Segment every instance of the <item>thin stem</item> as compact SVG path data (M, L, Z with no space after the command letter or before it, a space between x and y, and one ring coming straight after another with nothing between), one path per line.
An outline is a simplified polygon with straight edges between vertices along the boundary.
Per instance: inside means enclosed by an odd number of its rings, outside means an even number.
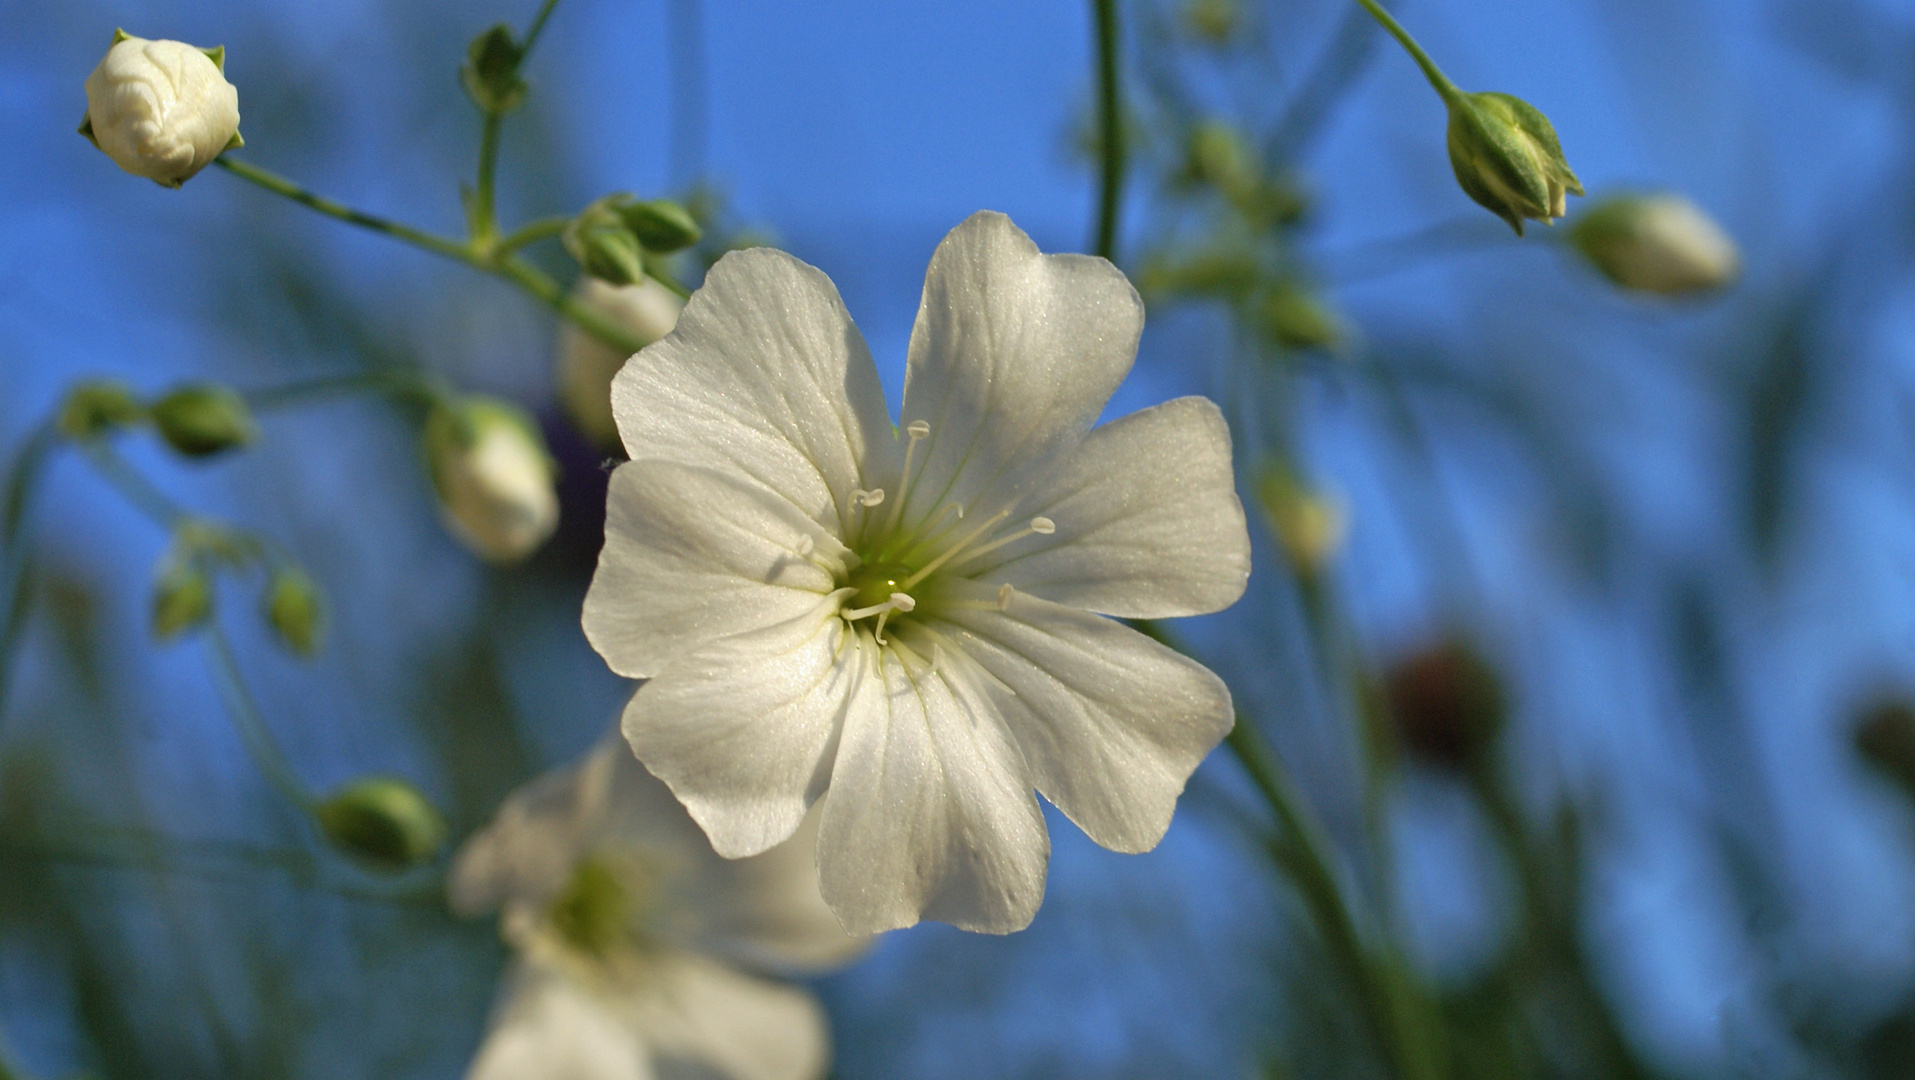
M562 233L572 219L564 217L549 217L532 221L496 241L491 248L495 255L507 253Z
M245 392L243 396L251 409L261 412L301 405L314 400L363 393L383 395L399 401L431 406L447 396L448 391L428 376L406 371L372 371L323 376Z
M156 488L122 458L107 441L100 438L89 438L78 441L77 446L99 474L121 493L134 507L165 529L172 531L191 520L192 515Z
M27 586L29 563L24 535L33 500L45 463L58 443L57 429L49 420L33 432L13 462L5 489L4 504L0 504L0 718L4 717L10 680L11 659L25 625L29 592Z
M504 114L489 111L484 115L478 158L476 185L468 208L468 228L471 246L477 250L490 251L498 233L495 206L495 193L499 143Z
M1417 64L1433 88L1446 103L1461 97L1463 93L1440 69L1402 25L1376 0L1355 0L1387 31L1399 42Z
M507 255L489 269L515 283L608 344L630 353L636 353L645 344L625 329L571 296L554 280L518 257Z
M1098 102L1101 158L1101 175L1095 253L1114 262L1125 158L1118 61L1119 27L1115 0L1093 0L1097 39L1097 74L1099 90Z
M204 636L214 675L228 711L250 754L273 787L287 800L309 814L314 811L317 801L297 776L268 730L258 705L246 687L230 644L216 619L205 623Z
M391 236L446 257L484 269L483 263L468 244L419 230L359 211L318 195L273 172L234 158L229 154L216 158L214 163L232 174L333 218Z
M536 44L557 4L557 0L545 0L525 32L520 50L519 63L523 64Z

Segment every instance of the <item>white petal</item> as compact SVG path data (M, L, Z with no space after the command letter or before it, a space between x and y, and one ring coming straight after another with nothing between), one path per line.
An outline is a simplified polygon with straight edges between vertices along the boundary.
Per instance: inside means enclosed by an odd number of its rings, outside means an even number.
M847 933L821 897L817 857L817 839L823 806L814 806L791 839L757 856L725 860L714 855L692 884L690 897L699 915L700 927L696 942L699 950L752 967L793 973L826 971L848 962L870 945L870 937Z
M512 793L501 805L493 821L464 844L453 863L448 883L450 905L456 913L469 917L487 912L512 899L539 904L562 889L592 838L595 799L590 792L603 785L591 779L596 772L589 760L544 774Z
M634 462L621 466L613 475L607 498L606 540L582 613L586 635L615 672L637 678L653 676L682 652L721 636L780 623L812 609L834 586L832 575L797 553L804 550L829 559L843 547L777 495L744 479L711 470L657 461Z
M850 932L872 932L908 926L926 917L981 932L1006 933L1027 927L1042 899L1050 843L1023 761L997 713L972 684L976 672L958 669L963 658L943 658L935 671L896 638L884 649L861 633L856 646L866 658L846 721L822 812L818 862L824 897Z
M865 477L861 465L886 461L895 440L874 365L834 286L824 274L783 252L762 248L728 253L714 266L682 312L672 333L630 359L612 384L613 410L628 453L633 460L655 458L724 469L755 478L840 535L853 490L881 485L883 476Z
M639 760L673 790L722 856L733 858L761 853L791 836L830 776L829 742L834 738L856 677L856 650L845 647L847 636L832 600L815 596L812 608L786 620L710 642L680 657L637 691L623 716L623 730Z
M826 1072L830 1060L829 1031L824 1014L813 997L805 990L741 974L693 954L682 953L659 956L654 980L628 1003L624 1010L652 1048L659 1080L815 1080Z
M1019 594L1002 613L990 602L947 611L936 629L951 636L947 651L963 652L995 678L983 685L1010 725L1038 790L1101 846L1136 853L1153 848L1168 827L1177 800L1196 765L1233 728L1234 714L1228 687L1208 669L1113 620ZM977 601L995 600L989 590L974 586Z
M908 524L935 510L940 501L955 500L967 509L995 510L1015 494L1033 464L1074 443L1088 429L1133 362L1143 322L1142 301L1121 272L1101 258L1067 254L1045 255L1005 215L982 211L965 220L941 242L931 261L910 343L902 422L928 421L929 434L918 450L923 472L911 482L915 494L902 516Z
M640 1028L608 1009L600 999L558 974L521 967L508 983L492 1027L466 1075L467 1080L653 1080L650 1052Z
M1231 605L1243 594L1250 568L1250 550L1243 509L1235 491L1228 429L1217 407L1206 399L1189 396L1146 409L1092 430L1063 467L1027 498L1018 511L1049 517L1057 528L1050 536L1032 536L1006 548L999 564L966 570L967 577L1004 584L1060 603L1117 616L1159 618L1209 613Z

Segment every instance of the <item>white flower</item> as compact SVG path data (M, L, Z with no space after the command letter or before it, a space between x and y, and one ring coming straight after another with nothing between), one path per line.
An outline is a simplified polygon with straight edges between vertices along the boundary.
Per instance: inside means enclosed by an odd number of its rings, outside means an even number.
M471 396L451 406L436 407L428 418L425 435L428 465L450 532L470 549L490 561L504 563L523 559L548 539L557 526L559 509L554 483L554 469L541 437L523 412L503 401Z
M1599 271L1622 288L1671 297L1687 296L1712 291L1733 281L1740 272L1740 256L1734 241L1694 203L1679 194L1610 196L1578 218L1571 238L1575 244Z
M236 88L223 77L220 49L213 56L184 42L120 36L85 82L88 110L81 131L124 170L175 189L238 141L239 114Z
M558 398L583 434L598 446L617 447L620 441L611 406L610 391L613 378L631 354L607 344L568 320L560 322L557 379ZM672 331L684 303L676 294L649 277L637 285L616 286L584 274L573 294L577 299L631 333L643 344L650 344Z
M1213 673L1106 616L1158 618L1218 611L1241 595L1249 568L1247 530L1233 484L1227 428L1214 404L1184 397L1090 429L1133 361L1144 313L1135 289L1104 259L1044 254L1003 214L978 213L950 233L933 256L910 345L901 429L893 428L868 350L827 277L788 255L764 248L729 254L715 266L669 336L633 357L614 382L613 405L630 458L611 478L606 543L583 611L586 634L616 672L648 681L628 704L622 728L640 759L677 794L723 856L747 856L783 841L821 800L818 862L824 897L848 929L865 933L931 919L1001 933L1027 926L1042 898L1049 843L1034 787L1104 847L1136 853L1159 842L1190 772L1233 725L1229 691Z
M469 841L454 864L450 886L453 909L468 915L500 909L502 932L518 955L504 983L489 1032L468 1073L468 1080L636 1080L681 1073L720 1080L813 1080L825 1071L829 1055L827 1024L814 998L799 988L745 973L749 969L820 970L851 958L866 942L843 933L819 896L813 864L814 826L803 829L790 843L749 860L721 860L665 787L645 772L614 732L578 765L541 778L506 800L493 824Z

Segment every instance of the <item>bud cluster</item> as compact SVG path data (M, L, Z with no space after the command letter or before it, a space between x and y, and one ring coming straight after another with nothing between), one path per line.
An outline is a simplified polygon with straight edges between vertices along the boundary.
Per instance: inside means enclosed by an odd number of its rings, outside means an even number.
M645 280L648 257L662 257L696 244L703 235L699 225L684 207L670 200L641 201L629 193L615 193L593 202L569 223L561 236L562 243L587 274L614 285L633 285Z

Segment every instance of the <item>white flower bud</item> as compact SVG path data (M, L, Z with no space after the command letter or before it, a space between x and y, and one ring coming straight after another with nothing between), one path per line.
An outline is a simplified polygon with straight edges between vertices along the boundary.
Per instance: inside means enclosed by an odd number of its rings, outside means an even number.
M1733 240L1709 217L1685 197L1675 194L1613 196L1593 207L1576 222L1571 240L1601 273L1623 289L1673 297L1688 296L1717 289L1733 281L1740 272L1740 254Z
M425 440L430 472L451 532L470 549L489 561L504 563L522 560L549 538L557 526L559 509L554 483L554 469L541 438L527 416L508 403L477 397L434 410L426 423Z
M610 402L611 382L630 355L604 342L567 320L560 324L558 348L557 385L558 398L581 432L598 446L614 449L620 444ZM649 277L637 285L616 286L589 276L582 277L574 295L577 299L647 344L670 333L685 303L676 294Z
M179 41L146 39L122 35L86 80L87 114L80 131L127 172L154 180L163 186L177 188L231 146L240 145L237 89L223 76L223 50L205 51Z

